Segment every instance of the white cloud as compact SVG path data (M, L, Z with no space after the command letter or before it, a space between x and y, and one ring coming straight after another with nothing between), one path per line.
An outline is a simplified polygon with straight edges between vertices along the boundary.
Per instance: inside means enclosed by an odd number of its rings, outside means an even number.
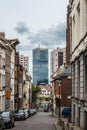
M14 28L17 32L18 33L22 35L22 34L29 33L29 29L26 24L26 23L19 21L21 22L18 22L16 27Z
M66 28L65 23L62 23L56 26L52 26L46 30L47 29L43 30L45 29L40 30L35 34L31 32L27 33L25 32L28 32L26 31L30 29L27 28L28 29L24 29L24 28L24 26L22 26L20 27L22 28L18 27L19 29L16 31L20 34L22 34L20 33L24 34L26 33L25 37L26 41L27 42L24 42L18 46L18 48L20 51L27 50L25 51L29 50L33 49L33 48L38 46L39 44L43 47L45 47L49 49L52 49L58 46L63 46L65 42L66 36ZM26 28L26 24L25 26ZM20 31L18 31L18 30L20 30ZM21 30L22 30L24 31L21 31Z

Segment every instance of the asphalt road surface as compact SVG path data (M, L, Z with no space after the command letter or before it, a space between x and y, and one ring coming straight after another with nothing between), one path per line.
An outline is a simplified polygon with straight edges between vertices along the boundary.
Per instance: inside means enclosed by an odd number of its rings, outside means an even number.
M52 114L48 112L39 112L33 116L29 118L24 121L16 121L15 123L15 127L14 127L10 129L5 129L8 130L55 130L54 123L56 120L57 122L57 118L51 117L50 115Z

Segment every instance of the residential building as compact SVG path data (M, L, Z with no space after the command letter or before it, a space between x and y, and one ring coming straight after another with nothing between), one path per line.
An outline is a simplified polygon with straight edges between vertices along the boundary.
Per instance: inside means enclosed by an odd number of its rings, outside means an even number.
M6 47L4 39L3 41L4 33L0 33L0 111L5 110L5 93L4 89L5 85L5 53Z
M18 108L18 97L19 95L18 96L19 90L19 86L18 73L19 71L18 70L19 66L18 68L19 64L19 52L16 52L15 57L15 83L14 96L14 109L17 110Z
M87 0L70 0L69 3L69 7L71 10L70 15L69 17L71 21L70 22L71 29L70 29L71 53L71 58L72 76L72 122L74 126L78 126L83 130L87 130L87 97Z
M48 68L49 70L48 65L48 49L42 48L38 47L40 48L37 48L33 49L33 83L39 85L44 84L44 85L48 84Z
M17 76L18 82L18 98L17 109L19 109L23 108L23 87L24 83L23 78L23 66L19 64L18 65L18 69L17 73L18 77Z
M23 83L24 81L23 86L23 108L31 108L31 104L32 106L31 102L32 104L32 82L31 81L32 79L30 75L27 75L26 70L24 67L23 74Z
M1 47L3 44L3 47L0 54L1 54L1 65L3 70L3 66L4 67L4 71L2 70L3 74L1 76L1 84L2 82L1 86L2 84L1 88L2 94L0 95L1 97L1 110L14 110L14 87L15 89L14 80L15 65L15 61L14 56L15 58L16 45L20 43L19 42L18 39L15 39L9 40L5 38L5 33L0 33L0 37L1 43L0 42Z
M42 86L41 85L39 86L41 91L39 94L39 97L50 98L51 94L51 89L50 85Z
M29 57L28 56L20 55L19 56L19 62L27 71L28 73L29 71Z
M51 75L52 74L56 72L58 67L59 67L63 64L66 63L66 48L60 48L58 47L57 49L52 51L51 53L50 60L51 64L50 62L51 71Z
M58 114L59 108L60 110L59 114L60 114L62 109L65 107L69 107L71 106L71 102L68 97L72 96L71 95L71 79L68 79L69 76L71 76L71 67L68 67L67 65L64 65L60 66L57 70L55 74L51 75L51 79L52 93L52 101L54 112L54 114Z
M32 79L30 75L28 75L26 70L21 64L20 66L19 57L19 52L16 52L15 59L16 63L15 61L15 94L14 95L15 101L14 105L16 110L23 108L27 108L31 107L32 101L32 86L31 88L32 84L31 79L32 81Z
M14 110L14 102L15 98L14 100L15 88L15 59L16 51L16 47L19 43L19 40L17 39L9 39L11 40L6 40L8 43L7 48L11 50L11 55L8 51L10 50L7 51L6 49L6 62L8 66L9 64L10 68L9 67L7 72L7 68L6 70L6 74L7 77L6 77L8 80L7 82L8 87L10 85L11 96L10 99L10 110ZM8 78L8 70L9 72L10 70L10 75L9 79ZM8 102L7 103L8 105Z

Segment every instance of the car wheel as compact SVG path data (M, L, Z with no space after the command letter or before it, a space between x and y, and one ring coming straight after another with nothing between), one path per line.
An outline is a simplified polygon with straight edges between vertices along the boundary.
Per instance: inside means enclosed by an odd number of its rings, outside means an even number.
M15 123L13 123L13 128L15 125Z
M12 128L12 122L10 122L10 128Z
M2 130L5 130L5 127L3 127Z

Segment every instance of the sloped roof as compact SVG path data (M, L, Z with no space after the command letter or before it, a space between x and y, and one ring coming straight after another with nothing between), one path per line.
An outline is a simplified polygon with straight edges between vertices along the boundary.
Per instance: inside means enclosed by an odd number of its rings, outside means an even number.
M50 86L39 86L41 90L42 89L50 88Z
M17 39L6 40L8 39L5 40L11 44L11 45L15 44L13 45L18 45L19 44L19 40Z
M4 42L2 38L0 38L0 47L2 47L6 48L6 47L5 40Z
M71 66L68 67L68 68L63 71L60 75L61 76L66 76L71 75Z

